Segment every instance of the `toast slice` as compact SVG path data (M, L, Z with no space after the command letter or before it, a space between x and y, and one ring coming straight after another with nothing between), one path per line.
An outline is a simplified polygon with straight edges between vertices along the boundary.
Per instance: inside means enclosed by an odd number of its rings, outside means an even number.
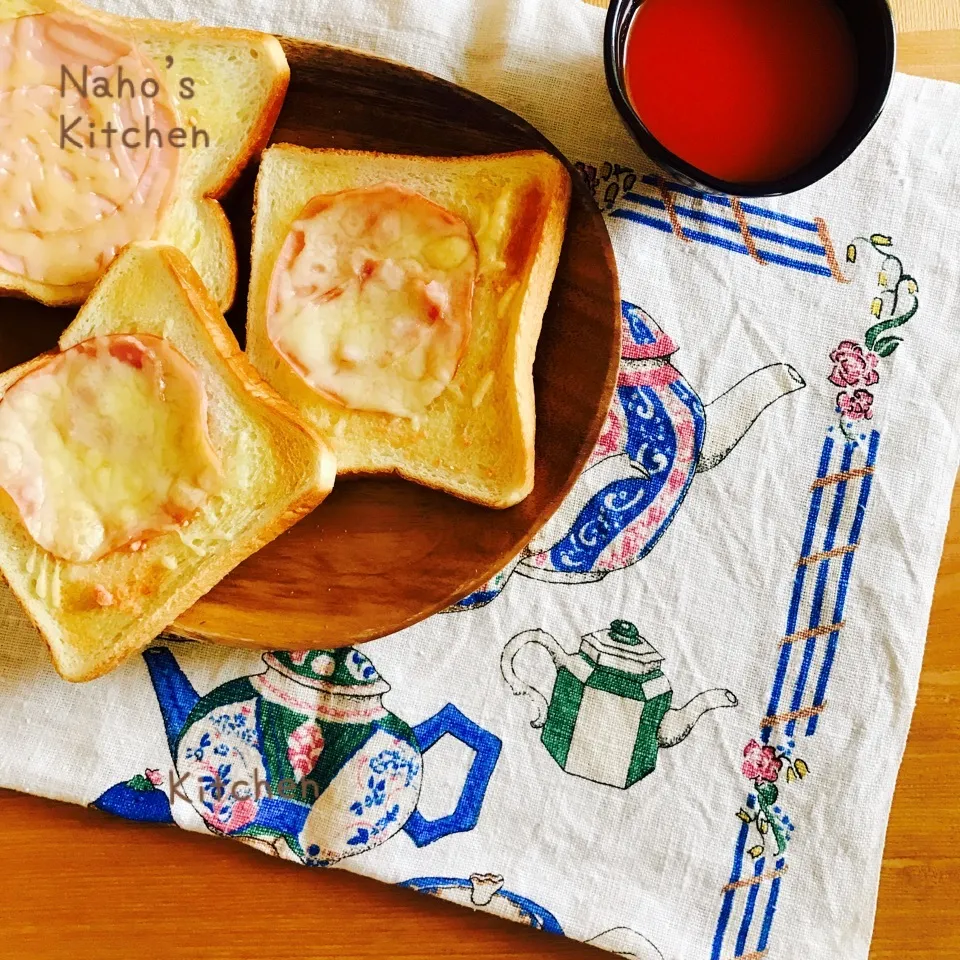
M546 152L532 151L480 157L432 158L320 149L277 144L265 150L257 181L247 331L247 354L258 371L333 444L340 474L395 473L408 479L490 507L505 508L524 500L534 485L535 408L532 369L536 347L563 239L571 185L565 165ZM394 416L384 412L349 408L311 387L282 356L270 336L267 323L271 278L290 227L313 197L387 182L416 192L465 220L476 241L478 264L473 294L471 332L453 380L419 417Z
M174 147L178 165L152 234L147 226L137 226L137 236L121 236L117 247L133 240L152 240L179 247L188 257L222 311L233 302L237 276L236 253L230 227L218 200L232 185L247 162L265 146L282 105L289 79L289 68L281 46L274 36L246 30L202 27L196 24L125 18L87 7L73 0L0 0L0 29L15 18L44 14L81 20L93 31L103 30L126 43L150 62L165 91L161 99L168 103L178 126L187 132L182 145ZM30 297L50 305L80 304L89 294L110 255L102 255L100 273L79 282L66 282L66 274L53 283L30 278L30 274L0 267L0 294ZM19 175L28 177L33 169L49 183L76 173L56 170L65 154L89 155L86 120L68 131L65 151L54 143L33 162L28 156ZM49 54L58 72L62 63L80 81L85 58L97 61L82 37ZM71 122L81 114L62 105L68 102L55 96L47 106L51 138L58 136L58 115ZM124 86L122 98L116 68L105 71L111 95L93 104L127 104L129 87ZM0 196L0 237L15 221L24 227L15 203L6 209ZM36 224L57 222L65 243L73 226L67 217L51 216L43 210ZM21 256L24 234L10 233L7 256ZM71 96L77 91L62 74L59 81ZM97 148L106 142L97 124ZM56 210L67 205L62 199L48 204ZM146 141L141 124L140 143ZM0 68L0 88L5 76Z
M115 334L164 336L197 370L207 396L207 431L223 475L219 491L182 527L145 539L134 549L119 548L92 562L74 563L59 559L38 546L27 530L10 495L0 489L0 571L47 642L57 671L69 681L87 680L103 674L127 656L145 647L168 625L242 561L313 509L331 490L336 472L332 453L298 414L263 382L246 359L221 314L182 251L155 244L132 244L115 260L58 344L61 351L94 337ZM51 353L0 374L0 397L26 374L59 354Z

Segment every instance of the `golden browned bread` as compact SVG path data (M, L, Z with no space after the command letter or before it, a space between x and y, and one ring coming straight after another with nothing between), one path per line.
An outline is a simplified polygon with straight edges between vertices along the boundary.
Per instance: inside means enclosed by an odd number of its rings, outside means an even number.
M29 112L36 148L24 147L6 184L0 183L0 294L30 297L51 305L82 304L116 247L135 240L155 240L183 250L222 310L232 304L236 283L236 254L230 227L218 202L248 161L264 147L281 108L290 74L280 43L270 35L250 31L119 17L69 0L0 0L0 47L7 46L14 52L0 68L0 88L24 85L23 104L10 96L5 118L19 124ZM137 92L146 76L154 76L164 86L153 103L153 125L166 132L175 126L185 134L173 149L177 166L173 174L156 158L160 156L126 84L133 78ZM100 160L106 141L100 121L119 118L117 130L137 130L128 143L151 143L110 160ZM105 171L118 162L122 168L143 163L138 190L104 190ZM59 73L63 65L79 83L89 60L86 102L72 81ZM91 91L95 75L109 83L109 95L98 99ZM33 75L28 68L40 55L47 73ZM88 127L95 132L95 148L90 148ZM109 140L120 151L119 133ZM68 192L68 180L83 196ZM121 92L121 69L126 81Z
M340 473L393 473L487 506L505 508L523 500L533 487L535 415L532 369L536 347L562 244L571 185L565 165L546 152L532 151L481 157L435 158L304 148L279 143L265 150L257 182L246 352L259 372L334 445ZM476 243L477 265L470 334L452 380L416 417L348 406L311 386L280 351L268 328L272 278L291 228L314 197L374 186L386 183L414 192L465 221Z
M69 680L86 680L103 674L127 656L145 647L169 624L243 560L312 510L330 492L336 475L333 455L308 424L255 373L187 258L174 247L152 244L132 244L115 260L60 341L60 351L112 334L161 337L194 366L207 397L207 434L223 476L217 490L186 523L88 562L68 562L41 548L28 531L11 495L0 489L0 570L47 642L58 671ZM36 359L0 375L0 395L26 375L62 353ZM143 409L130 403L129 418L143 416Z

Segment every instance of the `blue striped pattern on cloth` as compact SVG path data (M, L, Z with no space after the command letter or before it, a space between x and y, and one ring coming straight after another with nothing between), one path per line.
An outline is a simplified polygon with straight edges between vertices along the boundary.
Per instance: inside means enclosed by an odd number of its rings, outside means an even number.
M758 204L743 202L737 203L742 220L738 219L730 197L708 193L676 182L665 181L655 175L645 175L636 180L635 189L622 194L620 204L608 215L667 233L682 233L683 239L703 243L752 257L762 262L828 278L837 277L823 235L825 227L815 219L806 220L770 210Z
M775 745L778 753L794 754L795 739L814 735L827 702L826 696L843 626L843 617L856 550L861 540L880 440L877 430L868 430L855 439L845 438L836 426L830 426L825 435L811 489L809 506L787 614L785 635L779 639L779 651L766 714L761 723L761 740ZM759 960L766 955L768 939L787 866L787 857L762 855L751 861L745 857L752 825L742 822L736 841L730 879L724 887L710 960ZM757 795L751 790L743 807L750 813L757 811Z

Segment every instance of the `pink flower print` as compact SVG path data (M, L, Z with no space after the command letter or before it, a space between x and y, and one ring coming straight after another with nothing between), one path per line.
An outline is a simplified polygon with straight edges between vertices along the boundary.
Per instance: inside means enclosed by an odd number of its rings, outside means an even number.
M218 833L230 834L239 830L257 818L258 804L250 797L234 801L228 799L229 793L219 800L215 798L211 801L213 809L204 808L201 812L207 824Z
M302 724L291 733L288 739L288 748L287 755L295 774L295 778L298 782L311 772L324 748L324 739L321 728L314 720L308 720Z
M744 749L744 760L742 766L743 775L752 780L773 782L777 780L779 772L783 764L783 760L777 756L775 749L770 746L762 746L755 740L751 740Z
M874 399L873 395L866 389L856 389L852 395L844 392L837 395L837 408L840 413L851 420L860 420L871 419L873 415L872 407Z
M290 656L292 662L297 665L302 665L305 661L310 651L299 651L297 652L292 652Z
M145 769L145 775L148 781L156 787L160 785L163 781L163 778L159 770L155 769Z
M194 772L200 774L199 779L202 789L202 807L197 808L209 827L218 833L230 834L241 829L256 819L259 804L251 795L250 787L237 791L239 770L234 770L230 763L221 763L216 765L204 759Z
M878 383L879 375L876 369L878 355L872 352L865 353L862 347L853 341L845 340L829 355L835 366L828 380L838 387L869 386Z

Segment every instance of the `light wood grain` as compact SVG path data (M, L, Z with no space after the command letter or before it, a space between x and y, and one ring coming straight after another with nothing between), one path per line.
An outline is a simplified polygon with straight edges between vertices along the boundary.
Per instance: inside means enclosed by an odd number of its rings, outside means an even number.
M960 28L960 6L953 0L892 0L891 5L894 11L899 31L904 34L920 31L943 30Z
M937 31L927 31L904 34L899 37L898 68L907 73L960 83L960 29ZM955 0L956 6L960 11L960 3Z
M598 952L341 872L318 873L271 860L235 845L172 830L114 821L102 814L0 791L0 820L4 837L0 857L0 959L109 960L157 953L171 960L246 960L257 958L336 960L599 960ZM916 713L889 822L872 960L952 960L960 955L960 857L953 840L960 832L960 795L955 781L960 759L960 505L957 496L939 577ZM902 36L900 67L908 71L960 80L960 31L911 33ZM909 23L936 23L946 14L960 21L960 2L903 0L911 9ZM783 946L769 960L805 960Z

